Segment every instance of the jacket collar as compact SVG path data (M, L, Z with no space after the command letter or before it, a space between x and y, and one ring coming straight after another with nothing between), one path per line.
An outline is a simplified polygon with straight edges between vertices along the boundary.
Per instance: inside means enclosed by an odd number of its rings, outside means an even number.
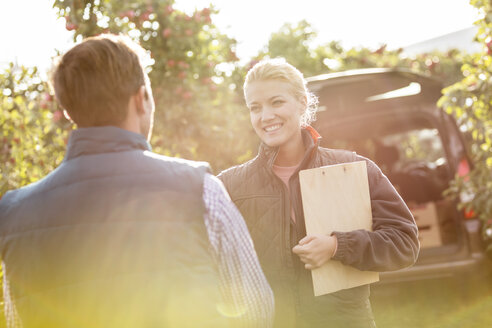
M321 138L320 134L311 126L303 127L301 131L304 144L306 151L303 159L299 167L306 167L307 163L311 162L319 145ZM259 159L265 161L268 168L272 167L277 155L278 155L279 147L271 147L262 142L261 142L259 150Z
M80 128L72 132L67 145L67 149L64 160L67 161L79 156L97 154L118 152L134 150L138 149L143 150L151 150L151 147L143 135L132 132L127 130L112 126L104 126L100 127Z

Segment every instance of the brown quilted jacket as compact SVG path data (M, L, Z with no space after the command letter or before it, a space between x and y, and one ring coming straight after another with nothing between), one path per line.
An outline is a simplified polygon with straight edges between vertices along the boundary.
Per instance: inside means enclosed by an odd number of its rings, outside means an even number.
M342 327L374 327L369 300L369 286L361 286L318 297L314 297L310 272L304 268L298 257L290 251L306 233L305 229L298 175L299 170L347 162L366 160L367 166L373 219L372 232L361 230L346 232L334 232L338 240L338 247L333 259L361 270L378 271L386 271L395 270L412 265L416 260L419 250L416 225L412 215L403 201L389 181L373 162L350 151L328 149L319 147L319 135L311 128L303 129L303 136L306 149L305 157L289 181L290 193L281 180L273 173L272 168L278 150L262 144L258 154L255 158L241 165L225 170L219 175L234 202L244 217L249 229L265 274L275 294L276 310L275 327L315 327L319 326ZM292 204L295 213L296 221L290 219L290 208Z

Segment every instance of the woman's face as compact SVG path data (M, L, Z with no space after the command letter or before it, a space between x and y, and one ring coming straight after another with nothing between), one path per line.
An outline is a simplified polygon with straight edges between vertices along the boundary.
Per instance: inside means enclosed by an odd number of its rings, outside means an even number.
M249 83L245 91L246 104L250 110L250 117L253 128L262 141L269 146L274 147L284 147L290 143L295 144L297 138L301 138L300 118L306 107L307 106L294 97L291 91L291 86L286 82L275 80L267 80L265 81L256 81Z

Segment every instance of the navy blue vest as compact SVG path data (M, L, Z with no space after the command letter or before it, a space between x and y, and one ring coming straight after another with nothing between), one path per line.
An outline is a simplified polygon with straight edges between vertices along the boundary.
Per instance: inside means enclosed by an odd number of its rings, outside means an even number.
M202 196L204 175L209 169L207 164L160 156L151 152L144 136L114 127L96 127L75 130L70 139L65 159L59 167L37 183L7 193L0 202L0 249L10 287L10 295L14 302L24 327L158 327L218 327L227 325L227 320L219 312L219 280L209 249L209 243L203 219L204 211Z

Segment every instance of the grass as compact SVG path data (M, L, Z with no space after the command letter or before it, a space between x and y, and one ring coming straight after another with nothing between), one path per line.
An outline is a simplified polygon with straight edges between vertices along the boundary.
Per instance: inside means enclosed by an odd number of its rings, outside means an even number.
M377 285L372 287L371 300L376 321L377 328L492 328L492 274L487 277L478 279L474 277L463 277L459 279L452 279L428 280L416 282L385 285ZM3 302L0 311L0 328L5 327L5 319L3 315Z
M440 279L390 285L374 286L371 297L372 305L378 328L469 328L479 328L492 327L492 275L484 278L468 277Z

